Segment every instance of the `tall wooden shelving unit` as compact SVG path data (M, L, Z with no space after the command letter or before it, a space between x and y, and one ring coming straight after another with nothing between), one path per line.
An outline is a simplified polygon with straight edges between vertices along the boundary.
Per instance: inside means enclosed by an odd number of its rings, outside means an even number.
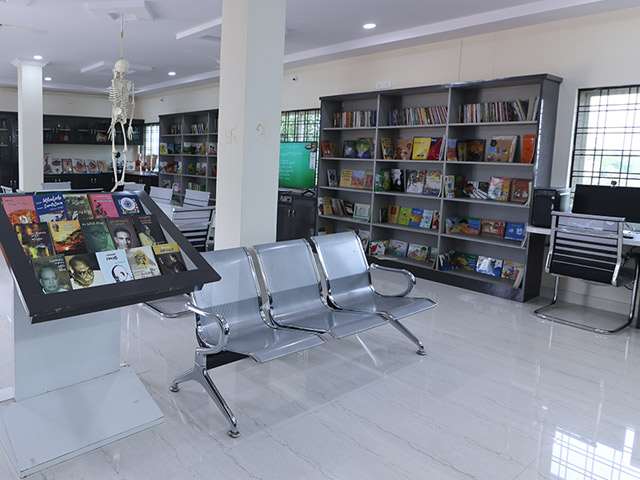
M174 192L173 198L176 203L182 204L185 192L190 186L194 189L207 191L211 193L211 199L215 199L217 176L217 154L208 153L209 144L218 144L217 122L218 118L218 110L201 111L164 115L160 116L160 144L180 144L180 153L163 153L159 153L159 187L169 184L171 189L175 184L179 184L179 190ZM205 151L197 154L193 153L185 153L184 144L205 144ZM189 171L189 164L195 165L199 163L206 164L205 175ZM170 162L179 167L179 173L169 173L163 170L163 166ZM195 124L196 131L191 130ZM197 126L204 126L198 130Z
M371 137L375 145L374 158L366 159L321 156L319 164L318 197L335 197L348 202L371 204L370 221L318 214L317 225L318 232L331 224L335 227L368 230L372 240L395 239L437 248L439 253L454 250L517 262L526 265L522 285L515 289L513 281L465 270L442 271L433 269L432 263L397 257L372 258L379 264L409 269L419 277L524 302L539 295L542 270L543 240L533 238L523 246L518 242L470 235L445 233L445 219L450 216L465 216L528 223L531 217L531 206L516 203L462 198L444 198L443 192L437 197L399 192L385 192L328 186L327 169L335 169L339 178L342 169L378 171L391 168L433 170L442 171L443 175L465 175L468 181L489 181L490 176L529 179L533 186L548 186L550 182L559 88L562 78L547 74L333 96L321 98L321 141L335 142L341 152L344 140L355 140L360 137ZM380 137L390 137L395 144L398 138L429 137L444 137L442 150L446 150L446 139L485 139L485 154L491 138L496 135L518 135L518 145L513 162L520 160L523 135L538 135L533 163L457 162L405 160L382 160ZM459 106L467 104L527 100L533 97L540 97L539 113L534 121L463 123L459 117ZM390 205L441 211L440 229L427 229L379 222L379 212ZM390 126L389 110L413 107L436 107L447 106L448 115L445 123L432 125ZM333 128L333 116L336 112L376 111L377 124L371 127Z

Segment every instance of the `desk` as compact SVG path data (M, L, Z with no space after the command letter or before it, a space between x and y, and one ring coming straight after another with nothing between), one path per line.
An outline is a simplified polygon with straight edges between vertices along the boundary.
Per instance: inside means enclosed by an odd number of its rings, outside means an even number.
M527 225L526 229L527 233L534 234L545 235L549 237L551 230L550 228ZM635 232L633 238L623 238L623 245L631 247L640 246L640 232Z

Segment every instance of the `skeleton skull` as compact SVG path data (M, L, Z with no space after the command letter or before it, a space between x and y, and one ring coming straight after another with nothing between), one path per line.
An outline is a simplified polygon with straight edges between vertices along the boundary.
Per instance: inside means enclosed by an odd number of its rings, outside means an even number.
M114 68L114 75L123 75L128 73L129 71L129 63L128 61L124 59L120 59L115 63Z

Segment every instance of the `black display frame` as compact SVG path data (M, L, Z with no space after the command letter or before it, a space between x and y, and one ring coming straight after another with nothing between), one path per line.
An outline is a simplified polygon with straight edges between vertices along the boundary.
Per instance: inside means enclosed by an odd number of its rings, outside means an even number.
M197 287L220 280L220 276L182 234L154 201L143 191L126 191L128 195L137 196L146 214L153 214L164 230L178 245L185 260L192 262L195 268L187 271L126 282L98 286L80 290L74 290L52 294L45 294L36 277L30 262L26 256L4 208L0 208L0 246L10 271L19 296L27 314L33 323L37 323L127 306L192 292ZM34 192L18 193L1 195L17 197L33 195ZM73 190L72 193L95 193L95 191Z

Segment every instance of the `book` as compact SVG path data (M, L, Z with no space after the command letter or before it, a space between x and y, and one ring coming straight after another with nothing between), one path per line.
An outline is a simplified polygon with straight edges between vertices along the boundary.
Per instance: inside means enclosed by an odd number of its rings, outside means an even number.
M477 266L478 259L478 255L461 252L456 252L455 254L456 262L456 268L463 269L469 271L475 271Z
M380 141L381 145L382 158L388 160L394 158L394 153L393 144L391 138L385 137L381 137Z
M112 164L111 162L102 160L98 160L98 164L101 172L106 173L111 172L113 171ZM154 157L158 157L155 154Z
M446 161L456 161L458 160L457 155L457 140L448 138L446 142Z
M104 283L102 274L95 253L82 253L84 254L65 255L65 261L73 289L81 289L103 285Z
M438 261L440 268L440 270L445 271L450 271L454 269L454 264L453 266L452 258L455 254L455 252L446 252L438 255Z
M394 239L390 239L388 243L388 249L387 253L399 257L405 257L407 253L408 243L406 242Z
M367 204L355 203L354 205L353 218L361 220L368 221L370 217L370 213L371 205Z
M497 259L485 256L479 255L477 261L476 272L493 276L500 277L502 269L503 262L501 259Z
M535 153L536 135L523 135L522 140L521 156L520 163L532 163L534 159Z
M79 220L65 220L63 221L57 221L49 222L49 229L55 253L60 254L73 254L86 253L86 246L81 229Z
M336 169L327 169L328 185L330 187L336 187L338 186L338 182Z
M366 190L372 190L373 186L374 179L373 172L372 170L369 170L365 171L364 183L362 188Z
M455 175L446 175L442 178L444 178L444 194L445 198L455 198L454 183L455 185Z
M97 218L99 219L80 220L80 226L88 253L102 252L115 249L115 247L106 223L105 218Z
M429 154L429 150L431 145L431 137L413 137L413 143L412 154L411 159L416 160L426 160Z
M457 161L461 161L462 162L468 161L467 156L467 143L464 141L458 141L456 145L457 151Z
M362 137L356 139L356 144L355 148L356 152L355 158L372 158L373 151L372 150L373 143L371 138L366 138Z
M408 207L400 207L398 220L398 224L408 226L409 224L410 219L412 210L412 208Z
M365 175L365 171L359 170L354 170L351 179L351 183L350 188L362 189L364 185Z
M115 204L113 200L112 195L107 193L108 194L89 194L88 196L94 218L117 217L119 216Z
M396 144L395 155L395 159L402 160L407 160L411 159L413 139L405 139L399 138Z
M421 225L422 220L423 216L423 209L419 208L413 208L412 207L408 225L411 226L420 227Z
M391 177L390 170L384 169L379 172L376 172L375 177L375 192L381 192L390 191L391 187Z
M510 240L523 241L526 230L526 225L523 223L507 222L504 237L505 239Z
M324 157L332 157L332 153L331 142L330 142L326 140L321 141L322 155Z
M355 158L356 156L356 141L354 140L345 140L343 143L343 155L341 155L345 158Z
M196 162L195 167L195 174L201 176L206 176L206 162Z
M399 219L400 207L396 205L389 205L388 210L387 219L388 217L388 223L397 224Z
M430 228L434 229L439 230L440 226L440 211L438 210L434 210L432 222L432 227Z
M507 201L509 197L510 184L511 180L508 178L495 177L491 177L490 180L487 195L487 199L499 201Z
M172 274L187 271L187 268L177 243L173 242L174 243L167 243L155 245L153 247L153 251L155 255L161 274Z
M104 285L109 284L120 283L134 280L134 278L124 250L113 250L109 251L100 251L95 254L102 274Z
M476 162L483 162L484 158L485 139L473 139L471 140L466 140L467 156L467 161Z
M47 222L39 222L37 223L19 223L14 226L19 241L27 258L34 258L50 256L55 254Z
M48 294L64 292L72 289L70 278L63 255L52 255L52 256L33 258L32 265L35 275L42 289L43 293Z
M429 252L429 247L424 245L409 243L407 250L406 256L414 260L420 261L424 261L427 259Z
M502 268L501 277L510 280L516 280L517 277L523 273L524 269L524 264L504 260Z
M460 233L472 235L479 235L481 227L481 219L477 218L468 217L460 217L459 225L460 225L459 229Z
M487 162L513 162L518 137L514 135L510 135L506 136L493 136L489 144L487 151Z
M501 238L503 238L505 233L506 223L505 221L486 219L482 219L481 224L481 234L485 235L489 235Z
M422 193L425 195L434 196L439 196L441 192L442 186L442 171L426 171L425 174L424 188Z
M166 154L168 153L167 144L166 142L160 142L159 145L159 154Z
M435 267L436 262L438 255L438 249L434 247L430 247L429 250L428 256L427 257L427 261L433 262Z
M379 222L382 223L388 223L388 212L387 208L384 208L384 207L379 210Z
M121 217L117 218L105 218L115 249L126 249L141 246L133 224L131 217Z
M467 184L465 175L455 175L454 182L454 197L457 198L463 197L463 190Z
M426 159L433 161L439 161L441 158L441 153L442 147L443 137L432 137L428 155Z
M450 216L445 219L445 233L448 234L455 234L460 233L460 217L454 216Z
M38 223L38 218L34 203L34 198L31 196L11 196L9 197L3 197L2 200L3 207L12 225L15 225L19 223Z
M84 159L77 158L73 158L72 161L73 169L73 173L79 174L86 173L88 173L87 172Z
M58 221L67 219L67 215L64 198L61 193L57 192L53 193L47 193L33 196L34 205L38 219L41 222Z
M433 218L434 210L424 209L422 214L422 218L419 225L420 228L427 228L427 229L431 228Z
M323 196L321 205L322 207L321 214L326 215L334 215L331 199L330 197L324 197Z
M95 160L89 159L85 161L86 171L88 173L98 173L100 172L100 168L98 162Z
M378 256L385 255L388 242L389 241L386 240L382 241L370 241L369 250L369 255Z
M422 194L424 186L425 178L425 171L421 170L409 169L406 172L406 186L405 191L408 193L413 193Z
M63 173L62 166L62 162L60 158L52 158L51 161L51 173L54 174L61 174Z
M64 193L63 196L67 213L67 218L70 220L82 220L94 218L90 203L87 194L78 194Z
M531 181L527 179L513 179L511 183L510 194L510 201L518 203L526 203L530 200L530 195Z
M133 275L135 280L162 275L154 256L153 251L151 246L139 246L137 247L126 249L127 260L130 266Z
M217 143L215 142L207 142L207 155L217 155Z
M364 253L368 251L369 243L371 236L371 232L368 230L360 229L356 232L361 242Z
M341 171L341 175L340 182L339 186L343 188L350 188L351 186L352 179L354 172L352 169L342 169Z
M404 192L405 187L404 180L404 170L396 168L392 168L390 171L391 178L390 189L391 191L395 191Z
M470 181L471 182L466 182L466 184L462 191L462 196L471 198L486 200L488 191L488 182L484 182Z
M63 173L73 173L73 163L71 159L69 158L66 158L62 159L62 165Z
M119 215L123 216L135 214L144 214L144 211L142 207L139 202L137 195L133 194L126 194L120 193L118 194L113 194L112 197Z

